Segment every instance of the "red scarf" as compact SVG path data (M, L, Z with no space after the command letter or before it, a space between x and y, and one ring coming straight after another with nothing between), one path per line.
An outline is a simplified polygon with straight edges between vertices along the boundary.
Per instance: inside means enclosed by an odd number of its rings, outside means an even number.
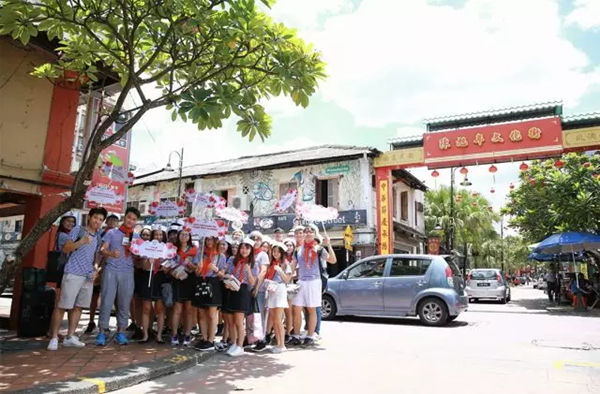
M262 247L260 247L252 249L254 250L254 256L257 256L262 250L263 252Z
M205 252L202 266L201 270L201 274L203 278L206 278L207 274L208 274L210 265L217 254L217 253L216 249L212 249Z
M121 231L128 240L130 244L132 239L133 228L128 228L123 224L119 227L119 231ZM130 252L129 246L127 247L123 247L125 253L125 257L130 257L131 253Z
M273 280L276 270L275 269L277 265L278 267L281 263L281 260L277 261L274 259L273 259L270 264L267 270L266 277L266 279Z
M235 264L234 270L233 271L233 275L237 277L240 281L241 283L244 281L245 277L245 265L249 259L245 258L240 258Z
M187 257L195 257L197 254L198 250L196 246L193 246L186 251L182 249L178 249L178 254L180 258L180 263L178 264L182 265L185 264L185 261Z
M312 261L316 259L317 257L317 252L313 249L316 243L314 240L310 242L305 241L303 245L304 249L304 263L306 268L310 269L313 265Z

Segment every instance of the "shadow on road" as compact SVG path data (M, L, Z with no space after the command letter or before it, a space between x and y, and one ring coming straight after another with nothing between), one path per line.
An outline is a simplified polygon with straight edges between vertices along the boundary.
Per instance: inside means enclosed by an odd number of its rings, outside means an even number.
M345 316L340 316L331 321L342 322L362 323L371 324L388 324L412 326L421 326L425 328L454 328L461 327L469 325L467 322L457 321L456 320L448 323L446 326L438 327L427 326L421 323L420 319L414 318L387 318L367 317Z
M166 382L154 381L153 387L144 392L160 394L164 393L199 392L230 393L248 391L255 391L252 380L259 378L267 378L283 374L293 367L273 357L260 357L248 355L233 359L224 355L218 355L202 365L207 366L205 373L199 372L197 368L192 368L182 373L166 378ZM178 380L174 384L173 380Z

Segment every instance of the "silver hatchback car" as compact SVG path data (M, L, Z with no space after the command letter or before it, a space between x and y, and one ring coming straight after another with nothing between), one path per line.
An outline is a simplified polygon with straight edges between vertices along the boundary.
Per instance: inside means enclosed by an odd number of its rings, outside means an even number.
M500 269L474 269L468 274L466 284L466 290L470 300L475 301L479 299L493 299L505 303L509 302L511 298L510 288L503 275Z
M322 318L328 319L341 315L396 317L405 316L418 316L424 325L439 326L453 320L468 307L468 299L460 271L450 257L446 258L436 255L393 254L373 256L358 261L328 281L327 289L323 297L322 308Z

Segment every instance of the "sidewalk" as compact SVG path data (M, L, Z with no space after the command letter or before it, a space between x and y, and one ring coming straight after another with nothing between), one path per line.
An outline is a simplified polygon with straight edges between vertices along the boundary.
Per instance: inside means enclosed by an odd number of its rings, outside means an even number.
M206 360L212 356L214 352L201 352L191 349L152 342L142 345L132 341L127 346L120 346L113 342L105 347L95 347L95 334L86 335L82 334L88 321L87 311L84 311L77 333L82 341L86 343L85 348L67 348L60 345L57 351L47 351L48 338L18 338L14 331L0 330L0 391L44 393L50 392L95 393L109 391L134 385L145 380L152 379L188 368ZM6 308L10 300L0 298L0 307ZM66 318L62 325L61 334L66 334ZM115 318L111 318L112 327Z
M46 351L47 338L26 339L18 339L11 333L4 332L0 344L0 391L53 392L101 392L119 389L190 367L211 357L214 352L199 352L192 349L174 348L169 345L152 343L141 345L133 342L126 346L119 346L113 342L105 347L94 346L94 336L86 336L79 338L87 344L85 348L69 348L61 347L56 351Z

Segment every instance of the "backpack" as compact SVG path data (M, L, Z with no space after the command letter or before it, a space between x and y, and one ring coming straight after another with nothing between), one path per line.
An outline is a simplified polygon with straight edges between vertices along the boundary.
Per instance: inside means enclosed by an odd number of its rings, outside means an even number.
M327 288L328 278L328 273L321 263L321 261L324 249L323 247L319 247L318 254L318 264L322 285L322 293L326 293L325 292ZM297 262L298 260L298 254L299 248L297 248L294 252L294 256L296 260Z
M71 253L65 253L58 250L48 251L47 272L46 276L48 282L60 283L64 274L64 269ZM80 226L77 238L75 242L79 241L87 232L84 226ZM96 232L97 244L97 248L99 249L102 243L101 236ZM55 249L58 249L58 235L56 238Z

